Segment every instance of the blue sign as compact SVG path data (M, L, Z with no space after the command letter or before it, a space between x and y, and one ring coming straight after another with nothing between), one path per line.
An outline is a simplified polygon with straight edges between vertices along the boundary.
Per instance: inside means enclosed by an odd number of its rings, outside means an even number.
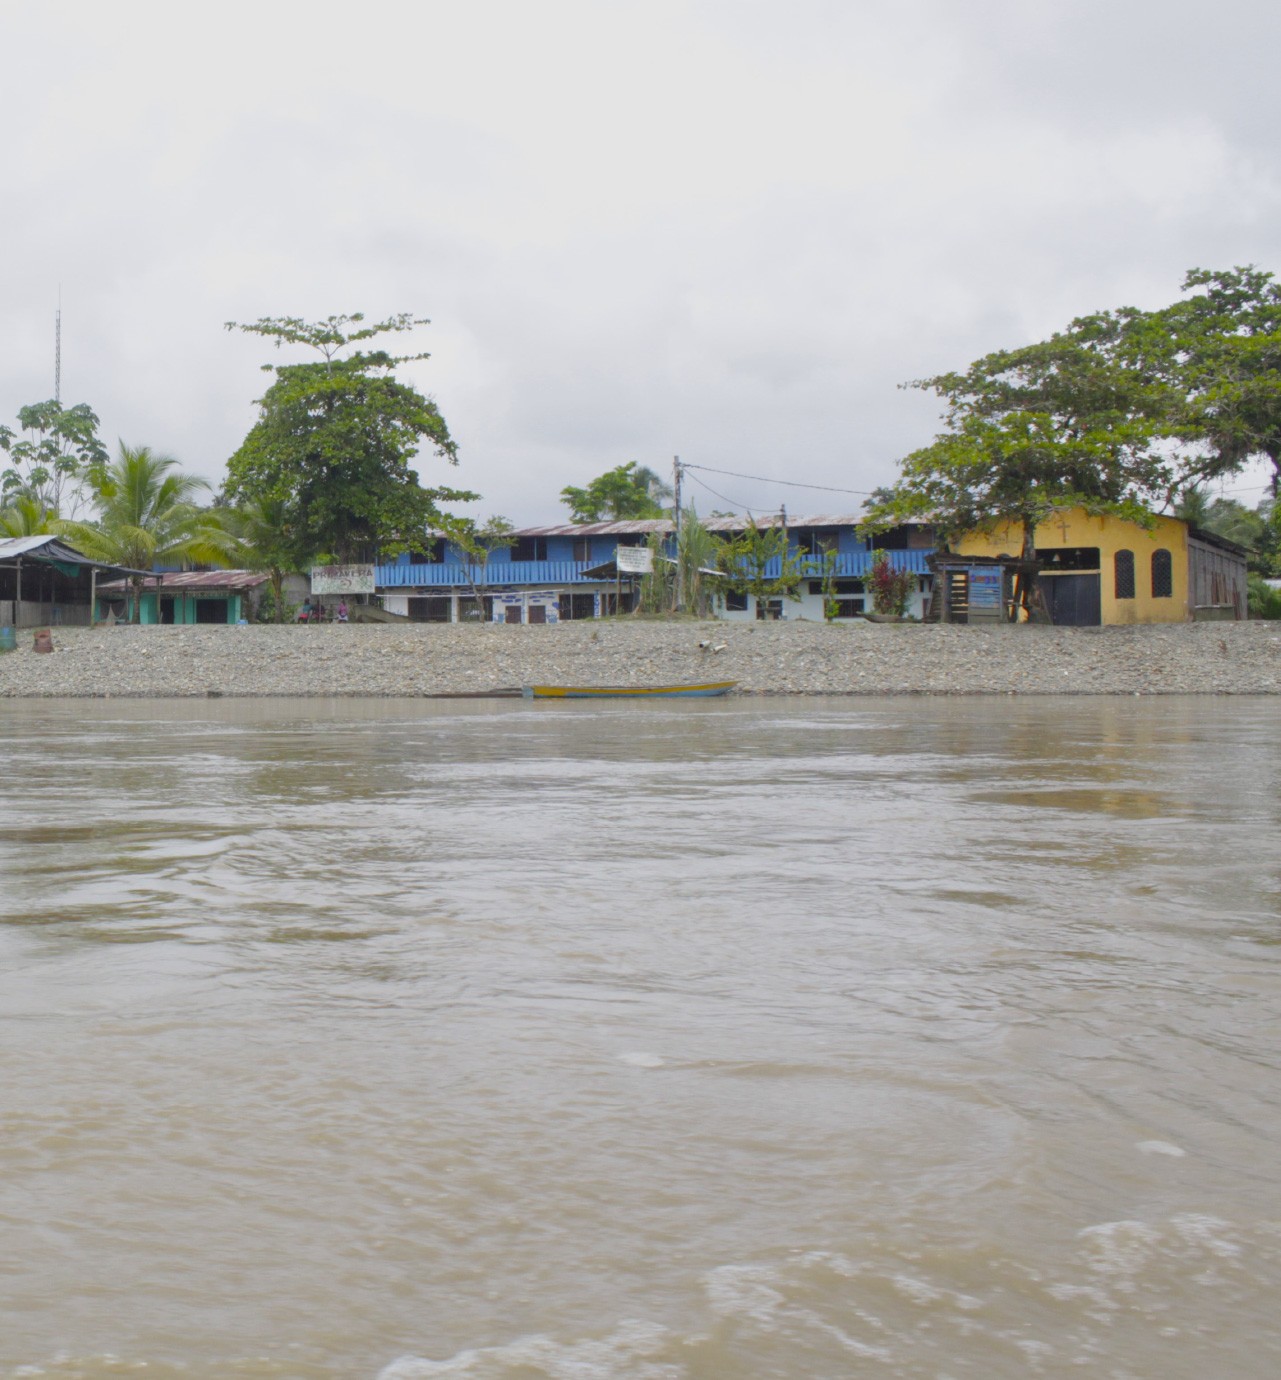
M971 568L969 572L969 606L971 610L989 610L1000 611L1003 606L1003 572L1000 566L981 566Z

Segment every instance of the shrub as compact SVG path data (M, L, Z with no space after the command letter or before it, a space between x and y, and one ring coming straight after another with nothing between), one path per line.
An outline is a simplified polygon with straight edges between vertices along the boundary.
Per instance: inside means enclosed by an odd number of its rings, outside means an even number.
M901 617L905 612L914 586L916 577L908 571L892 569L887 552L877 551L868 579L873 601L873 608L876 613Z
M1251 616L1267 620L1281 620L1281 590L1269 585L1262 577L1253 575L1249 577L1248 592L1248 607Z

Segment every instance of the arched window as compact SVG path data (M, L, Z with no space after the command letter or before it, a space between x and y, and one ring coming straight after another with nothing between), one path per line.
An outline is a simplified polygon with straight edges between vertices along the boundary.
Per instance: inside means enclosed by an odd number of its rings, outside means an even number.
M1153 552L1151 560L1151 572L1152 594L1154 598L1171 598L1173 593L1172 570L1172 557L1169 549L1161 548Z
M1114 557L1114 573L1115 595L1117 599L1135 599L1135 569L1133 552L1129 550L1118 550Z

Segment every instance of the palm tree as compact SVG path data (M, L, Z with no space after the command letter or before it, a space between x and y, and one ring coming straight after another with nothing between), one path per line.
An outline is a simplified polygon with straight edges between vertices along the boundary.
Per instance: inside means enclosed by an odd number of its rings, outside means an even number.
M204 479L176 472L178 462L171 457L156 454L148 447L130 447L121 442L118 458L108 467L94 494L99 517L93 522L60 522L59 529L87 556L101 562L140 571L150 570L159 561L221 562L234 543L213 513L196 505L195 496L210 487ZM134 576L134 619L139 619L138 599L143 577Z
M21 492L11 496L0 509L0 536L17 537L52 534L58 529L58 519L55 513L48 510L33 493Z
M286 575L305 568L307 557L297 549L292 509L285 499L268 497L235 509L219 510L224 525L233 539L229 554L239 567L268 572L273 596L275 622L283 622L285 615L283 584Z

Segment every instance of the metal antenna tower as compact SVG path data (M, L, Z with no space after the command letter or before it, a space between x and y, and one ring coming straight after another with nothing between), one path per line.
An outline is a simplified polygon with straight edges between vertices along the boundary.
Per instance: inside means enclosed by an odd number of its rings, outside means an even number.
M55 401L60 404L61 390L61 290L59 285L58 304L55 328Z

